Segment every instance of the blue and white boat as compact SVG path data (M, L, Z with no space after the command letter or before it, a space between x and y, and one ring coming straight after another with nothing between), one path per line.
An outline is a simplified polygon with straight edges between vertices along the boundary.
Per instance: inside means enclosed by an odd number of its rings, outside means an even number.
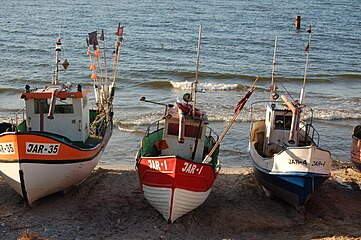
M279 96L275 82L274 74L275 70L277 39L276 37L275 45L271 88L270 101L254 102L251 107L252 118L249 147L249 152L256 178L268 197L276 196L286 201L299 209L303 208L311 196L330 176L332 161L330 152L319 147L319 134L312 124L312 109L304 104L304 96L306 73L305 75L303 87L301 91L301 96L299 101L289 101L285 95ZM309 42L308 41L306 68L307 70ZM257 115L257 109L263 112ZM264 114L264 107L266 110Z

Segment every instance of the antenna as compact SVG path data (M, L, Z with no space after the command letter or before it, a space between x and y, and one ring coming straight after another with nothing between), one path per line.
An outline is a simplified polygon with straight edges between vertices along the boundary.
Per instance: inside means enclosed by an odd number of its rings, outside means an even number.
M62 38L61 37L61 27L62 23L61 20L59 26L58 39Z
M61 21L59 25L58 35L58 39L56 43L56 49L55 47L56 55L56 62L54 74L52 81L52 83L53 85L58 84L59 68L60 57L61 45Z
M200 51L201 41L202 27L200 24L199 29L198 43L197 52L196 70L196 74L194 84L194 101L192 113L194 117L195 116L196 108L196 95L197 91L198 77L198 71L199 63Z
M60 56L61 46L61 42L60 33L59 36L57 43L56 41L56 49L55 47L56 55L56 64L55 75L55 79L53 79L52 84L56 85L57 83L58 85L58 78L59 68Z
M305 49L306 53L306 61L304 75L304 79L303 84L300 95L300 104L304 104L305 93L305 89L306 79L308 65L309 57L309 53L310 43L312 36L312 26L310 23L309 29L306 31L310 34L309 35L308 43Z
M276 94L275 76L275 72L276 58L277 44L278 38L276 35L275 42L274 53L272 69L271 87L270 88L270 101L274 101L277 100L278 96L277 92Z

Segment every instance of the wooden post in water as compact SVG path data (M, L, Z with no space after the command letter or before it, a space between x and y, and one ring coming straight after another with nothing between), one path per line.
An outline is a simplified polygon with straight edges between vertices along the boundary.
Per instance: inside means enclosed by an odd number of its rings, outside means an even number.
M296 29L300 29L301 20L301 16L298 15L297 17L296 15L295 24Z

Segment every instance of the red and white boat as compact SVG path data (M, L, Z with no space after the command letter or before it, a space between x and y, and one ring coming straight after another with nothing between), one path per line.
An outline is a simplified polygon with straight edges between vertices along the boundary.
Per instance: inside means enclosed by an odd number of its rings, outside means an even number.
M141 187L145 197L152 206L161 213L166 220L171 223L183 215L193 210L205 202L209 195L220 170L220 164L218 159L219 145L228 130L233 123L246 102L253 91L253 86L251 91L240 101L236 108L234 117L226 129L220 137L210 128L206 113L196 108L197 79L198 73L199 54L201 35L201 28L200 26L198 45L196 73L196 79L194 83L194 91L192 95L187 93L183 96L184 102L178 102L173 105L171 104L165 105L165 112L162 119L149 126L147 131L141 142L141 146L136 157L136 166L138 173ZM142 97L141 101L149 102L159 104L153 101L149 101Z
M211 156L211 162L203 162L204 158L215 145L217 136L211 129L207 127L208 121L204 111L201 116L196 116L191 113L191 109L188 113L182 111L179 103L172 107L167 107L166 118L156 122L156 128L152 133L149 128L141 143L141 147L138 152L136 161L139 178L144 195L148 202L162 214L166 220L172 222L201 205L207 198L220 169L218 158L218 148ZM164 121L164 128L160 127L162 121ZM181 104L184 106L193 107L189 104Z
M196 208L206 200L218 175L220 168L218 157L219 145L215 147L218 136L208 126L208 121L206 113L196 108L196 103L197 81L201 32L201 27L200 27L198 44L196 73L196 77L193 98L189 93L183 96L184 103L178 102L174 105L170 104L166 106L164 117L154 124L149 126L145 136L141 142L141 146L136 157L136 166L139 174L139 178L144 195L150 204L163 215L163 217L171 223L180 217ZM209 154L212 148L214 148L213 152L209 157L210 160L204 161L205 156ZM142 97L141 101L150 102L155 103ZM152 126L155 126L155 130L151 131ZM193 101L193 106L188 102Z
M351 160L356 167L361 171L361 125L358 125L354 128L352 137L351 154Z
M61 47L60 37L56 44L56 66L51 84L45 87L32 89L27 85L21 97L25 102L25 108L18 112L16 116L8 123L2 123L0 133L0 173L7 183L30 204L38 199L80 183L90 174L97 164L112 134L113 122L113 102L116 74L113 74L113 81L108 85L106 79L96 77L96 68L92 67L92 77L96 91L96 109L90 109L89 89L85 90L79 84L74 88L70 83L64 84L59 82L59 67ZM100 51L97 40L96 32L92 32L90 42L94 47L94 57L98 57ZM122 35L117 36L114 65L118 63L119 48L122 41ZM67 60L62 64L65 69L69 66ZM88 54L92 61L92 54L89 47Z

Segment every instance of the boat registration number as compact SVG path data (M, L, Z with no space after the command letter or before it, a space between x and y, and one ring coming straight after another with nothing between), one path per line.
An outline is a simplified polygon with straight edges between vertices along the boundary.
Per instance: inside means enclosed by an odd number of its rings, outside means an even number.
M159 171L166 170L164 171L168 170L167 168L167 164L166 160L161 161L155 160L148 160L149 166L150 169L157 170L161 170Z
M42 143L26 142L26 153L29 154L48 155L57 155L60 147L60 144L52 144Z
M9 143L0 143L0 154L14 154L15 152L14 144L11 142L7 142Z
M197 166L197 165L185 162L184 163L182 170L181 168L182 172L186 173L195 174L199 174L197 175L201 174L203 167L202 165L199 169Z

